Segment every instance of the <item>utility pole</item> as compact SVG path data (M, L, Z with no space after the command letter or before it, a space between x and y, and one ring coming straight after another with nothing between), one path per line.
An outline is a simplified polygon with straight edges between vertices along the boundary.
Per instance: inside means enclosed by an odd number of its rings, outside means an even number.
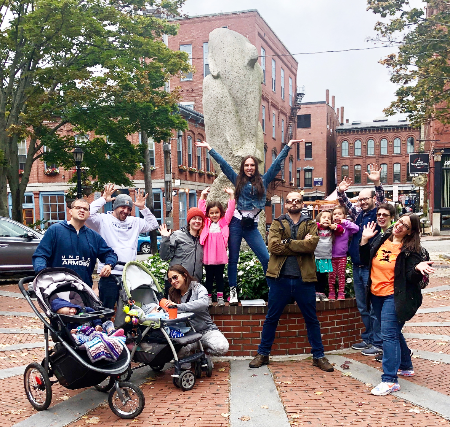
M169 139L167 143L166 141L163 146L164 158L164 179L165 197L166 215L165 219L165 223L168 229L173 229L173 213L172 182L171 159L171 139Z

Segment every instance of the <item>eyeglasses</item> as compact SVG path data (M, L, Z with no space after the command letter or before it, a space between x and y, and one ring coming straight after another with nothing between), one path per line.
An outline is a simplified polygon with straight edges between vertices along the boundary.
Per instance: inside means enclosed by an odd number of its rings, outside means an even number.
M286 204L301 204L303 201L300 199L295 199L289 200L291 199L286 199Z
M178 280L179 276L180 275L175 274L170 277L168 277L168 281L170 282Z
M89 208L88 208L81 206L75 206L71 209L82 210L85 212L89 212Z
M399 219L397 223L406 228L406 230L410 230L411 227L406 224L400 219Z
M377 213L377 217L382 217L386 218L391 216L390 214L382 213Z
M358 202L361 203L368 201L370 198L370 197L366 197L364 198L360 198L359 197Z

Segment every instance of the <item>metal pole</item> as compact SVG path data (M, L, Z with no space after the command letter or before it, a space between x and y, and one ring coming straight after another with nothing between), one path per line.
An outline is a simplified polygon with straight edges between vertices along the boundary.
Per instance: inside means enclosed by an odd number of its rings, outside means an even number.
M172 183L171 160L171 141L169 138L169 141L164 143L163 147L164 157L164 178L165 198L166 212L165 223L168 229L173 229L173 214L172 191Z

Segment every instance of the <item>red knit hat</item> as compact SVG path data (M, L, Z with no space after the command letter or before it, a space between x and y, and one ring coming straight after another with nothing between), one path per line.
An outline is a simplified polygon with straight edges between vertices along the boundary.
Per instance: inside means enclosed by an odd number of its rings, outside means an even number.
M205 215L199 208L193 207L189 209L187 213L187 223L188 225L190 221L193 217L197 216L200 216L204 222L205 218Z

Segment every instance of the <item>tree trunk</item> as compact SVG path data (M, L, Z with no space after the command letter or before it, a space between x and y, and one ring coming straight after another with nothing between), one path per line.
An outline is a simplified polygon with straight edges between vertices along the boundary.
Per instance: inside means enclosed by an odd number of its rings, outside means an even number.
M150 161L148 143L148 137L146 132L142 130L141 135L141 141L144 146L144 164L143 162L144 170L144 179L145 191L148 196L146 200L146 206L154 213L154 204L152 188L151 168ZM150 233L151 246L151 250L152 254L158 253L157 244L157 230L152 230Z
M7 189L6 168L1 166L0 167L0 216L9 217L8 201L7 194Z

